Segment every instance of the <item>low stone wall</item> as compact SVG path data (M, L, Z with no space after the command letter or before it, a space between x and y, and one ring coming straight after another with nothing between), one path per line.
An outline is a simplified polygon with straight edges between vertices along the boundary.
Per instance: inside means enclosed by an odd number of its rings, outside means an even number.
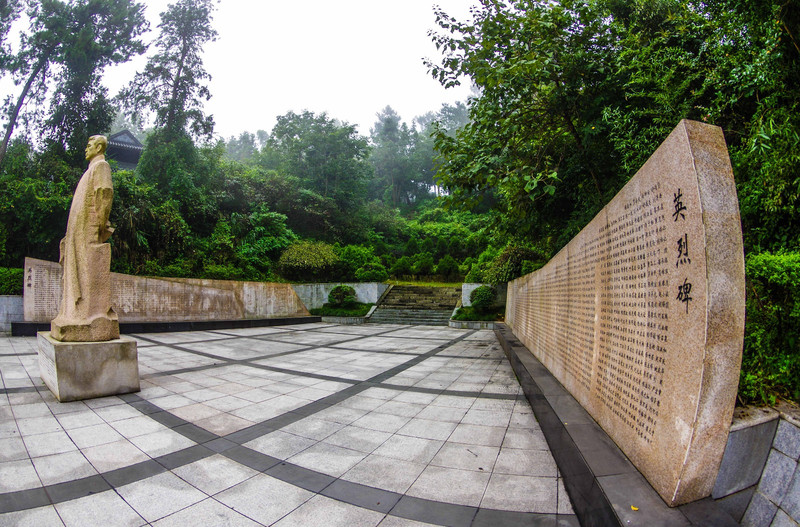
M308 310L289 284L195 279L138 277L111 272L112 305L121 323L144 322L173 322L260 319L309 316ZM30 322L48 323L57 315L61 297L61 266L55 262L26 258L25 263L24 304L24 321Z
M800 410L784 406L776 409L766 408L737 408L718 476L712 496L736 521L747 527L766 527L800 525Z
M496 328L496 323L491 321L463 321L450 319L448 324L450 328L462 329L485 330L492 330Z
M368 317L347 317L325 316L321 317L322 322L343 325L357 325L364 324Z
M377 282L372 282L368 283L325 283L303 284L293 284L292 287L296 293L303 302L307 309L312 309L321 308L324 304L328 302L328 296L333 288L339 285L346 285L352 287L356 292L356 298L358 302L371 304L375 304L384 292L388 289L389 285Z
M543 268L509 283L506 321L517 338L534 354L603 428L670 507L691 502L711 495L727 440L737 391L744 331L744 257L736 187L721 128L683 120L615 198Z
M24 320L23 298L22 296L0 295L0 331L4 332L11 331L11 322L20 322Z

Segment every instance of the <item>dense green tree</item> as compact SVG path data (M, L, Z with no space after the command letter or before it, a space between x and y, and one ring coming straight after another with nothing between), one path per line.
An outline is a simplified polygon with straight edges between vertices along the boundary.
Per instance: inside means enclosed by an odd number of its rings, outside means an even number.
M453 136L441 125L435 132L437 146L441 153L440 177L452 204L469 208L483 199L493 200L509 230L534 236L558 230L568 239L620 188L622 178L616 173L614 152L605 136L595 131L605 104L619 96L619 80L612 74L615 40L603 11L590 1L570 0L558 3L527 1L509 3L485 0L471 22L459 22L438 10L436 19L444 32L433 37L445 54L441 64L429 64L433 75L447 86L468 79L480 88L480 96L469 100L470 122Z
M411 151L413 147L413 130L408 127L391 107L387 106L377 114L377 119L371 131L371 140L374 146L370 159L374 168L374 177L373 184L377 199L383 199L394 207L404 204L409 205L416 194L414 169L411 162Z
M453 135L469 123L469 109L466 103L458 100L455 104L443 103L441 108L437 111L431 111L415 118L413 123L423 131L430 129L434 123L438 123L439 127L447 131L448 134Z
M349 215L363 203L365 183L370 174L370 167L366 160L369 153L367 140L358 134L355 126L329 118L325 113L319 115L306 111L301 114L291 112L279 117L262 152L262 160L267 167L298 178L304 187L325 199L331 199Z
M440 179L448 189L451 204L468 208L485 199L501 212L500 223L529 238L544 238L559 232L554 248L564 244L608 201L683 117L720 125L725 130L739 190L746 245L759 248L797 247L800 239L800 178L797 170L800 148L800 70L800 2L775 0L703 2L616 0L568 0L557 3L526 1L509 2L485 0L469 22L460 22L439 11L438 22L443 31L433 37L445 54L440 64L430 64L431 72L446 86L468 79L479 87L481 95L469 101L470 123L453 136L441 127L435 133L441 155Z
M15 79L22 87L16 101L7 100L4 110L6 121L5 133L0 148L0 163L5 154L24 105L39 109L46 96L49 82L55 82L49 117L43 126L50 139L67 149L79 150L91 132L105 131L110 125L113 118L113 111L100 82L100 74L106 65L124 62L145 49L138 37L147 28L142 5L131 0L41 0L30 3L26 13L30 23L28 31L22 34L20 51L12 60L3 60L12 71Z
M264 130L260 130L255 134L246 131L241 133L238 138L232 135L226 142L225 147L226 147L225 154L227 158L238 161L247 161L251 159L257 154L264 142L266 142L267 134Z
M709 3L662 0L654 3L612 4L616 29L621 36L617 71L627 80L623 97L606 109L604 120L626 172L632 173L680 119L686 117L719 125L725 131L738 188L746 246L756 250L777 250L800 247L800 106L800 2L767 0L747 1L731 0Z
M137 73L130 85L121 91L120 97L125 107L140 121L145 118L146 111L155 114L155 127L164 129L168 138L186 132L197 137L210 137L213 132L214 118L203 113L203 102L210 99L211 95L206 83L211 78L204 68L201 54L206 43L216 40L217 32L211 25L214 0L178 0L161 13L160 32L155 43L158 51L150 57L143 71Z

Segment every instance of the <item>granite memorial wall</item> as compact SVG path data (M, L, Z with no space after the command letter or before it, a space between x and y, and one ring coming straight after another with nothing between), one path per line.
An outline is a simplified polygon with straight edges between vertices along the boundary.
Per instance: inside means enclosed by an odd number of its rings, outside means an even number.
M600 424L669 505L674 506L702 498L711 494L726 443L737 391L744 327L744 261L738 200L722 129L693 121L682 121L618 195L566 246L544 268L509 283L506 320L513 332Z
M290 284L173 278L153 278L111 273L111 302L121 322L163 322L254 319L301 316L309 316L308 311ZM23 296L24 320L28 322L50 322L58 313L61 294L61 268L58 263L30 258L26 258Z

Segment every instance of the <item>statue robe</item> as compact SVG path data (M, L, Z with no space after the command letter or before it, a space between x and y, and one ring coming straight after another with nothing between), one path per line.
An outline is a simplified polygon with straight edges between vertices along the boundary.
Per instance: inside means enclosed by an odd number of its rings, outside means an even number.
M105 341L119 338L118 318L111 306L110 273L111 247L106 241L113 231L108 221L113 195L113 190L110 167L102 154L91 159L89 166L79 182L71 205L66 234L60 245L60 261L63 270L62 287L62 297L58 316L51 322L51 337L61 341Z

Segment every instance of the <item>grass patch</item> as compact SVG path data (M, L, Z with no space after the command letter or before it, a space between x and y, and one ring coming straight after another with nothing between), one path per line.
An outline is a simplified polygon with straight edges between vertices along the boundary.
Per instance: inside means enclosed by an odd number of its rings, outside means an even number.
M452 318L453 320L464 321L493 321L502 320L504 315L502 311L499 311L499 308L485 313L477 313L474 308L470 306L468 307L460 307Z
M362 317L366 315L374 304L369 304L356 302L352 302L342 306L332 306L327 303L320 308L315 308L310 310L311 315L322 316L345 317Z

